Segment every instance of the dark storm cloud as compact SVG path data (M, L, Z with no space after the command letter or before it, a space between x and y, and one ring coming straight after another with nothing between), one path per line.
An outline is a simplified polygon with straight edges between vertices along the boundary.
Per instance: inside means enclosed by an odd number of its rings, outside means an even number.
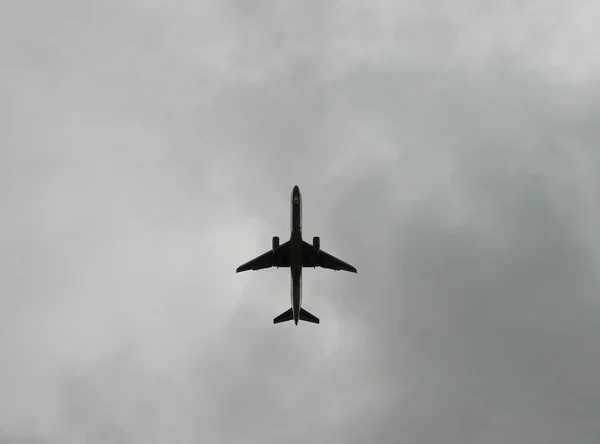
M25 436L47 436L51 442L277 442L536 443L598 443L600 391L596 376L600 369L598 281L597 189L598 89L596 83L568 84L525 66L537 53L500 56L503 41L491 40L472 51L483 55L475 65L465 36L497 35L498 25L470 18L469 8L432 14L436 4L394 10L353 11L332 3L284 5L225 3L214 9L184 1L175 8L134 1L126 7L55 8L36 18L48 38L28 37L18 25L8 29L27 49L10 52L11 70L3 76L2 93L10 105L3 115L3 201L11 216L3 221L3 320L1 382L0 426ZM322 325L274 328L272 318L289 307L289 277L282 269L235 276L234 267L269 248L271 235L285 236L289 227L289 194L296 183L303 189L305 236L321 235L323 248L358 267L358 275L306 270L304 306L322 319ZM530 16L505 14L500 21L507 27ZM17 23L29 15L6 12Z

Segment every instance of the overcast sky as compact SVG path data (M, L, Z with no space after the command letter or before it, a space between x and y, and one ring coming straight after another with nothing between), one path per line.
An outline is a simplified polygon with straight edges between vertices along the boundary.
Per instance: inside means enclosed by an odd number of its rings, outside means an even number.
M598 444L600 440L600 94L600 6L586 0L478 1L348 1L56 0L0 1L0 358L0 428L10 444L36 437L49 444L327 443L332 444ZM273 235L289 236L289 198L296 183L304 194L304 238L320 235L322 249L358 267L358 274L308 269L304 275L304 307L321 319L321 324L272 324L272 319L290 307L289 270L235 273L236 267L269 249Z

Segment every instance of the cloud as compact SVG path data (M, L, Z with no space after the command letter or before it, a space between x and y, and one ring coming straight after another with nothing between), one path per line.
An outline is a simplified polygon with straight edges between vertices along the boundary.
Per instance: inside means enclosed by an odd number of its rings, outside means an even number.
M577 2L565 12L546 2L533 9L502 4L489 11L467 1L445 9L434 2L361 5L311 2L275 7L264 3L131 2L126 4L1 6L3 50L8 68L1 77L2 202L8 216L0 221L2 302L0 386L0 427L15 436L44 436L48 442L228 442L241 439L251 442L457 442L597 443L600 406L598 330L598 264L597 85L594 64L547 63L571 57L552 42L588 37L568 17L584 17ZM282 269L235 275L237 265L269 249L271 235L285 236L289 226L289 194L296 183L303 191L305 237L320 235L323 249L357 266L359 275L306 270L303 303L323 324L273 327L271 319L289 307L289 277Z

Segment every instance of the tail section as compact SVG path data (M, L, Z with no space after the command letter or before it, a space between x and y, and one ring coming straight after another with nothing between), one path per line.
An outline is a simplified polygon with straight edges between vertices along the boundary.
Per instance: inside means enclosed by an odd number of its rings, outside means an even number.
M303 321L312 323L319 324L320 322L319 318L318 318L302 308L301 307L299 315L299 319Z
M289 309L273 319L273 323L276 324L288 321L291 321L293 318L293 312L291 307L290 309Z
M318 318L307 311L301 308L300 307L299 320L312 323L319 324L320 322L319 318ZM294 319L292 310L291 308L274 318L272 323L276 324L293 320Z

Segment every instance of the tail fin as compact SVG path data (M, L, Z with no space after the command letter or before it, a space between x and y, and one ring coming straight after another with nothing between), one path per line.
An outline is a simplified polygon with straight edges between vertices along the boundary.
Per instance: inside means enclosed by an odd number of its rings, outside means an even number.
M293 312L291 308L289 309L273 319L273 323L276 324L283 322L290 321L293 319Z
M312 323L319 324L320 322L319 318L318 318L302 308L301 307L299 315L299 320ZM291 308L274 318L272 323L276 324L293 320L293 312Z
M299 315L299 319L306 322L310 322L312 323L319 324L320 322L319 318L318 318L302 308L301 307Z

